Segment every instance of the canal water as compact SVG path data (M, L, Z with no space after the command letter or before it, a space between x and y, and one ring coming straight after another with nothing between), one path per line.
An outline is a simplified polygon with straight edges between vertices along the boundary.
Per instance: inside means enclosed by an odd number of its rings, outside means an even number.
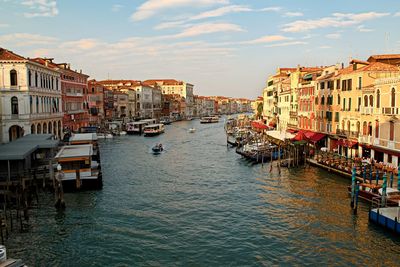
M104 184L103 190L70 194L65 196L67 208L64 212L56 212L53 206L53 197L48 193L42 193L39 208L31 211L30 226L26 233L13 233L6 243L9 257L21 258L31 266L219 266L324 265L340 266L359 265L375 266L379 265L394 266L400 263L400 239L395 238L369 223L367 218L368 206L362 203L357 216L352 215L349 205L350 201L346 189L348 180L312 167L293 169L283 169L280 176L275 163L270 173L270 164L255 165L241 158L231 148L227 148L222 122L215 124L200 124L198 120L175 123L166 127L166 133L156 137L126 136L100 141ZM163 143L166 151L159 155L152 155L151 148L157 142ZM191 126L196 128L196 133L187 133Z

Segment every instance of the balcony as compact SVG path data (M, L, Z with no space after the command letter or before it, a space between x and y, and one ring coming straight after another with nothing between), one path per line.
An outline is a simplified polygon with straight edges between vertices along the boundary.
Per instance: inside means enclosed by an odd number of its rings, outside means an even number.
M70 110L66 111L66 114L71 115L69 114L73 114L84 113L85 111L81 109L77 110Z
M360 135L358 139L359 143L369 144L373 144L374 140L373 140L372 136L366 135Z
M360 133L356 131L348 131L344 130L336 129L336 134L342 136L344 136L348 138L358 138L360 137Z
M68 92L67 91L66 96L73 97L83 97L83 94L81 93L74 93Z
M372 107L361 107L361 114L366 115L370 115L374 114L374 108Z
M387 115L399 115L399 108L395 107L383 107L382 110L382 114Z
M291 111L289 112L290 116L291 117L297 117L298 115L297 111Z

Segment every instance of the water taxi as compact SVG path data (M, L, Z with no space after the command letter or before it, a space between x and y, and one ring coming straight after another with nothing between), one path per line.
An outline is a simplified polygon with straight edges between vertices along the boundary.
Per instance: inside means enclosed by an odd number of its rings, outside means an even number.
M55 158L62 168L62 172L64 173L62 180L64 190L85 189L101 189L103 185L100 165L97 161L93 159L93 144L84 144L82 145L70 145L62 147L61 149L57 154Z
M144 127L144 135L147 136L153 136L158 135L165 132L165 128L163 124L151 124Z
M127 134L142 134L145 126L148 125L148 122L143 121L140 121L136 122L130 122L126 124L126 130Z
M218 123L219 121L219 117L217 116L206 116L208 117L203 117L200 119L200 123Z
M152 150L154 154L158 154L162 152L164 150L162 144L156 144L153 148L152 146Z
M170 117L166 116L165 117L161 117L160 119L160 123L165 124L163 125L167 125L171 124L171 120Z

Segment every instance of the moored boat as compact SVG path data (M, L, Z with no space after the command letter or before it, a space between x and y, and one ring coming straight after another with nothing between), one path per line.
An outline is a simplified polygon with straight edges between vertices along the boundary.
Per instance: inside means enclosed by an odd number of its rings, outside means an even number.
M93 159L93 144L85 144L83 145L76 145L64 146L57 154L55 158L62 168L63 175L62 182L65 191L71 190L78 189L101 189L103 185L102 181L102 177L101 170L99 163Z
M163 124L152 124L150 125L145 126L144 131L144 135L147 136L153 136L158 135L165 132L165 128Z
M378 184L360 183L359 185L358 183L359 189L358 197L366 201L372 202L378 199L382 198L382 185ZM386 198L387 206L398 206L399 201L400 197L400 193L398 190L391 188L387 188ZM348 185L348 191L350 195L351 193L352 187Z
M200 119L200 123L218 123L219 121L219 117L215 116L205 116L207 117L203 117Z

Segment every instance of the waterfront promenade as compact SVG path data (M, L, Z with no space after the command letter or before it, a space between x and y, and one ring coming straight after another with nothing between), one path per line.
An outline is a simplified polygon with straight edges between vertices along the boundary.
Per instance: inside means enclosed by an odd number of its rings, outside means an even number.
M64 197L69 208L59 214L53 207L53 196L49 194L42 195L39 209L32 210L30 228L26 232L11 236L6 243L10 257L22 258L31 266L72 266L102 266L106 265L127 266L258 266L283 265L287 264L312 265L320 264L337 266L364 265L373 266L380 265L395 266L400 260L400 241L388 235L378 227L368 223L368 204L360 203L358 215L353 215L349 206L350 201L347 191L349 180L314 167L282 168L280 176L276 167L270 172L269 164L255 165L243 159L227 146L222 118L219 124L200 124L198 120L177 122L167 126L165 134L152 138L140 136L123 136L109 140L100 141L104 185L103 190L68 194ZM159 155L152 155L151 148L156 142L162 142L166 151ZM196 134L187 133L190 127L196 127Z

